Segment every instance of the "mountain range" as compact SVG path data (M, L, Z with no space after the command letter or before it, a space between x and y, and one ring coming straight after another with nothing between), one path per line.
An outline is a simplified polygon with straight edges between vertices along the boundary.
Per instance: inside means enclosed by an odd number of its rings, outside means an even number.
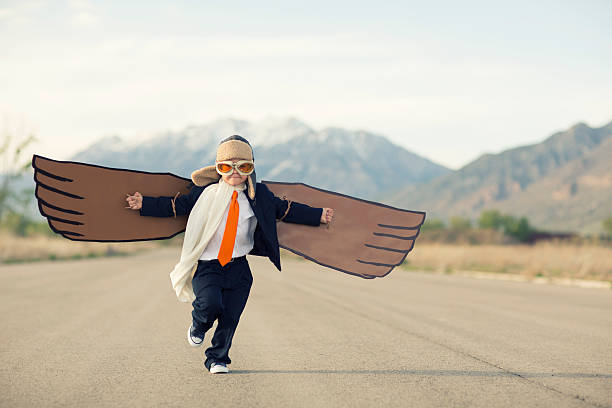
M531 223L539 228L556 231L600 232L602 219L612 216L612 122L602 127L593 129L584 123L579 123L564 131L555 133L540 143L507 150L498 154L486 154L458 170L444 175L429 183L407 186L388 199L391 204L396 206L427 209L429 219L436 218L446 219L452 216L463 216L476 219L483 210L494 209L518 216L527 216Z
M352 131L336 127L329 127L317 130L294 118L270 119L254 122L228 118L198 126L191 126L179 131L165 132L141 141L126 140L116 135L103 138L74 156L71 160L98 164L106 166L160 172L168 171L184 177L190 177L191 172L204 166L214 164L217 146L222 139L233 134L240 134L249 140L254 150L257 180L299 182L367 199L378 199L382 196L389 196L398 189L398 169L401 169L402 178L399 187L405 187L430 181L451 171L447 168L415 154L379 135L363 131Z
M527 216L534 227L550 231L592 233L601 232L603 219L612 215L612 122L599 128L592 128L584 123L578 123L566 130L554 133L539 143L510 149L497 154L486 154L455 171L419 156L375 133L331 127L316 130L295 118L269 119L255 122L226 118L176 131L161 132L143 139L126 138L115 135L102 138L74 156L70 160L121 168L160 172L170 172L189 178L192 171L213 163L218 142L231 134L242 134L254 145L257 180L301 182L322 188L403 208L426 211L428 219L438 218L446 220L453 216L463 216L476 220L483 210L494 209L517 216ZM27 185L34 184L29 175Z

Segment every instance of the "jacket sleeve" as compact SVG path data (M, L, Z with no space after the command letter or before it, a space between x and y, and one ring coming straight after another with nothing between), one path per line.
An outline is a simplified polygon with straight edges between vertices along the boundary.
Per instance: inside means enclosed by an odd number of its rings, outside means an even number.
M318 207L312 207L305 204L294 201L285 200L277 197L263 184L262 184L265 188L265 194L268 195L269 201L273 203L276 218L285 222L309 225L315 226L319 226L323 209Z
M180 195L176 198L163 196L159 197L143 196L142 206L140 210L140 215L143 216L166 217L170 217L175 215L172 204L174 200L174 207L176 211L176 215L185 215L189 214L203 189L201 187L193 186L187 195Z

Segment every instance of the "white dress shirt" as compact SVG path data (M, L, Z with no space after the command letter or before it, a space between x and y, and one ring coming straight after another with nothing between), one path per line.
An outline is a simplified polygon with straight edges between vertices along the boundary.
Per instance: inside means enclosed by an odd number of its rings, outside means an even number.
M238 191L237 199L239 207L239 212L236 236L232 257L238 257L248 254L254 246L254 234L257 223L257 220L248 201L245 192L248 190ZM204 260L208 260L217 259L226 225L229 209L229 202L228 204L223 217L214 235L207 245L199 259Z

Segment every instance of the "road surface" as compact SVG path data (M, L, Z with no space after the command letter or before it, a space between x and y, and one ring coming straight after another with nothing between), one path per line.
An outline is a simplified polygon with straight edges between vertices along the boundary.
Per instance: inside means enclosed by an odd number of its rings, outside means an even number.
M173 406L278 407L612 407L612 291L409 272L397 269L383 279L365 280L327 269L305 260L285 257L281 273L265 258L248 257L255 281L231 349L230 375L211 375L203 368L203 348L190 348L185 334L190 322L191 304L177 302L168 274L180 256L177 247L132 256L0 266L0 310L2 318L0 366L0 407L100 406L161 407ZM211 331L204 341L210 343Z

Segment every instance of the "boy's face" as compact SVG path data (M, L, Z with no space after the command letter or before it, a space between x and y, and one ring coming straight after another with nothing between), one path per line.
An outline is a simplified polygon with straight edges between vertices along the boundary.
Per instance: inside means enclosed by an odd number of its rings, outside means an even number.
M237 169L232 169L232 173L229 175L223 175L222 177L225 182L231 185L238 185L246 181L246 180L248 176L244 175L240 175L236 170ZM234 163L241 159L231 159Z

